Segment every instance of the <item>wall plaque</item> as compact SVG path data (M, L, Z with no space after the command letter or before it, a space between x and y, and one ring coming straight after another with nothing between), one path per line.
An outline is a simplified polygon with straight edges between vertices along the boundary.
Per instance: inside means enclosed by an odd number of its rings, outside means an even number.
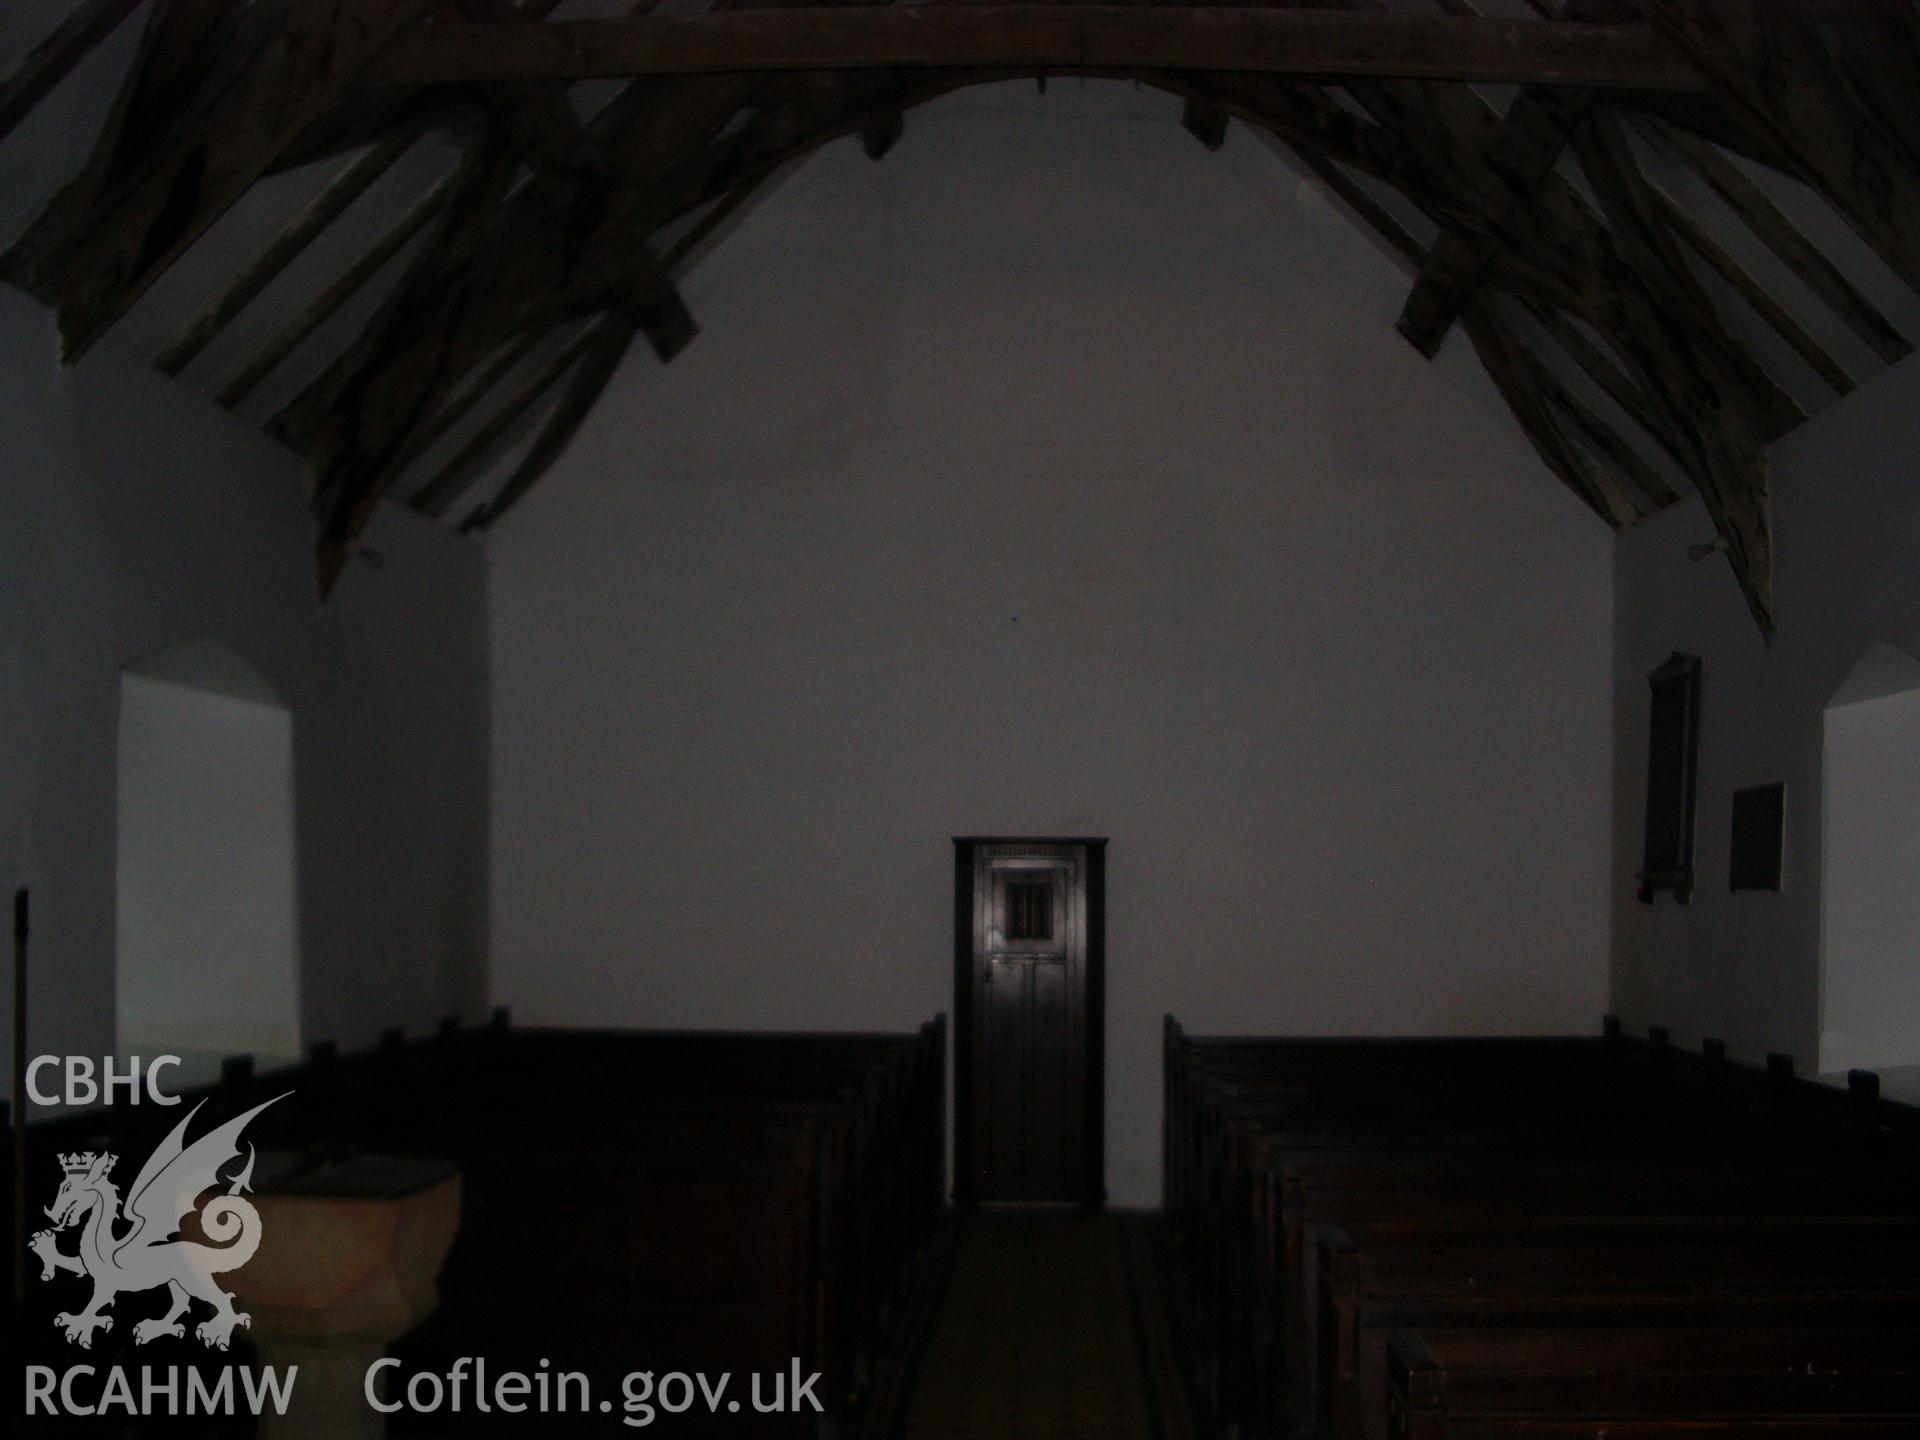
M1692 891L1701 659L1677 653L1650 675L1651 699L1645 838L1639 893L1640 901L1649 904L1660 889L1671 889L1679 902L1687 903Z
M1777 891L1781 890L1784 823L1784 786L1777 783L1737 790L1732 797L1730 861L1730 890L1748 890Z

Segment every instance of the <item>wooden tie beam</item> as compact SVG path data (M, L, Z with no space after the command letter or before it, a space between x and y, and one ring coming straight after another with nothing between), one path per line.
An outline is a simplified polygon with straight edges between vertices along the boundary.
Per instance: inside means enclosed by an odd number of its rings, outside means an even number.
M802 69L919 68L1146 69L1572 85L1658 92L1700 92L1706 83L1691 62L1648 25L1527 21L1256 7L1007 4L781 8L613 19L424 26L399 37L372 66L372 77L394 84L416 85Z

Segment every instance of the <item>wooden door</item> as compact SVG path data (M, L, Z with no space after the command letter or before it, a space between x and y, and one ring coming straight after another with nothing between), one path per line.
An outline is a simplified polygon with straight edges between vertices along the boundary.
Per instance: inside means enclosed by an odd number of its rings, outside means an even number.
M1093 1201L1102 1198L1099 1171L1099 1031L1091 877L1097 850L1090 842L972 841L964 888L969 894L964 994L956 997L966 1033L959 1038L969 1073L955 1085L962 1098L962 1195L989 1201Z

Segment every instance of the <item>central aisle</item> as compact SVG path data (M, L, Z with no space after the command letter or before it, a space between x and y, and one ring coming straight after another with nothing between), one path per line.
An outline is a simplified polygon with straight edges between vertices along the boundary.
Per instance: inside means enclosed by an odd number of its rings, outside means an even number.
M1140 1300L1152 1284L1142 1220L1116 1216L1019 1212L982 1212L963 1219L948 1285L913 1391L903 1432L907 1440L1159 1440L1180 1440L1186 1426L1162 1420L1159 1349L1152 1320L1143 1320Z

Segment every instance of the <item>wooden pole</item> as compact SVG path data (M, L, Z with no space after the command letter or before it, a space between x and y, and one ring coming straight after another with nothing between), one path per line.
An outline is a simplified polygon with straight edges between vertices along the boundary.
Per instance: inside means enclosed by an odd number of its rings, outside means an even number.
M13 1206L12 1244L13 1299L17 1315L25 1303L28 1180L27 1175L27 965L29 929L30 891L24 886L15 892L13 909L14 969L12 1112Z

